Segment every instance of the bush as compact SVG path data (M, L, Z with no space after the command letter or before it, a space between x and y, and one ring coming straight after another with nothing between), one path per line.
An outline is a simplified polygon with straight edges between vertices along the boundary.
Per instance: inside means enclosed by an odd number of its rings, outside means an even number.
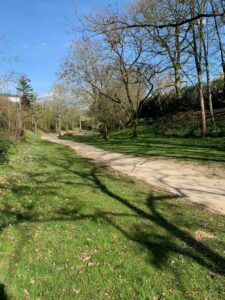
M181 90L181 94L179 98L172 92L167 94L157 95L153 98L149 99L144 105L141 113L141 117L148 119L149 118L153 118L164 117L170 114L174 114L182 112L196 111L200 111L200 106L198 98L198 89L196 84L192 86L184 87ZM222 78L216 78L212 83L212 100L214 109L220 109L225 107L225 103L223 99L223 82ZM204 86L205 101L206 109L209 109L208 101L207 96L206 90L206 86Z
M8 140L0 138L0 164L3 164L8 162L11 154L12 154L15 148L15 144L10 140Z

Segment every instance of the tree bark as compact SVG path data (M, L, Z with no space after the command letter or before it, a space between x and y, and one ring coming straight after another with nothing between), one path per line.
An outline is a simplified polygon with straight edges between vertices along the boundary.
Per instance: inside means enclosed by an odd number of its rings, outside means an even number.
M202 56L203 36L203 22L201 18L199 25L198 23L199 44L199 48L198 50L197 37L195 26L195 24L192 25L193 43L193 48L194 56L196 67L198 82L198 95L200 104L201 112L201 125L202 137L205 137L207 132L206 116L205 111L205 103L203 90L202 71Z
M68 125L68 115L66 113L66 134L70 133L69 132Z
M137 127L138 125L138 120L136 117L133 121L132 119L132 135L134 138L138 137Z
M181 83L180 75L180 71L178 67L178 66L174 68L175 74L175 92L177 97L180 97Z
M80 132L82 131L82 117L80 116L79 122Z
M222 67L223 71L223 99L225 102L225 62L224 62Z
M214 111L213 107L212 98L211 84L210 77L209 63L208 56L208 50L206 45L205 38L203 38L204 57L205 59L206 76L207 82L207 94L209 107L211 119L213 126L215 125Z
M179 97L180 97L181 81L180 75L181 67L181 44L179 40L180 36L180 28L178 27L176 28L175 29L175 46L176 50L175 55L175 62L174 66L175 76L175 86L176 96Z
M58 115L58 133L60 137L62 135L61 128L61 115Z
M108 133L108 129L106 123L103 123L102 126L102 133L103 139L107 142L109 140Z
M211 119L213 126L215 126L215 121L214 112L212 100L212 96L211 85L209 71L208 65L206 65L206 69L207 81L207 92L209 107Z
M33 115L32 118L32 129L35 135L37 132L37 128L38 128L36 115Z
M23 135L23 130L21 111L21 104L22 103L18 102L16 104L16 125L17 137L18 135L19 139L22 139Z
M218 22L216 17L214 15L214 20L215 28L217 36L219 49L220 51L221 61L223 76L223 99L225 102L225 61L224 52L224 48L222 40L220 31ZM214 13L215 11L212 1L211 0L211 6Z
M202 129L202 137L205 137L207 132L206 118L205 109L205 104L203 91L202 74L203 73L198 73L198 86L199 98L201 110Z

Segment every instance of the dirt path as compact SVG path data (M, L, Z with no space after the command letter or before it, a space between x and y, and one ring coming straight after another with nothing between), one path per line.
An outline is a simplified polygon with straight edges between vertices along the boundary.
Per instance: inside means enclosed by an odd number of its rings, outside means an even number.
M44 135L43 139L56 143L68 146L75 150L81 156L92 159L96 163L107 165L125 174L136 178L143 181L148 184L170 192L179 196L182 198L204 205L211 209L219 212L225 215L225 174L221 176L213 175L208 167L200 166L193 164L182 162L176 160L152 158L148 159L117 153L110 152L105 150L99 149L89 145L59 139L55 136L51 135Z

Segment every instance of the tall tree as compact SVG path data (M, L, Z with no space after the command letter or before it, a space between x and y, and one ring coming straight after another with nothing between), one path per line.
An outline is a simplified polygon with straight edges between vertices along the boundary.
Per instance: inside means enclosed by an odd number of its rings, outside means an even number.
M35 101L35 95L32 87L30 83L30 79L25 75L23 75L18 79L17 91L22 100L22 102L21 104L26 107L30 107Z
M203 40L204 57L206 76L206 85L208 102L210 113L212 124L215 125L215 121L213 105L212 98L212 92L210 74L210 55L209 51L210 47L209 45L212 40L212 39L210 36L211 31L209 27L209 20L206 20L205 24L204 25Z
M225 48L223 40L221 30L223 26L224 28L224 21L221 22L221 19L217 18L219 17L214 16L214 21L215 31L217 38L218 45L220 54L222 70L223 78L223 99L225 102ZM210 0L211 8L212 6L212 11L215 12L219 9L220 5L224 9L222 2L223 1L216 1Z
M205 109L205 103L203 87L203 40L204 36L203 29L203 18L201 18L197 21L193 21L191 24L191 31L192 33L191 37L192 49L195 62L196 72L197 72L198 90L198 95L201 111L201 123L202 135L204 138L207 132L206 116ZM205 5L205 1L203 0L199 0L194 2L190 2L190 13L193 18L194 16L195 12L197 9L200 15L204 9Z
M143 56L143 49L141 39L136 39L135 35L131 35L127 37L125 32L119 31L105 34L102 44L106 47L106 51L103 50L99 56L101 49L98 51L92 49L97 49L96 43L92 42L88 39L81 40L80 43L74 45L72 53L63 66L63 76L77 84L81 83L86 92L96 94L120 106L125 111L133 129L133 136L137 137L137 126L139 119L141 110L143 105L153 91L153 79L156 74L156 70L155 66L145 63Z

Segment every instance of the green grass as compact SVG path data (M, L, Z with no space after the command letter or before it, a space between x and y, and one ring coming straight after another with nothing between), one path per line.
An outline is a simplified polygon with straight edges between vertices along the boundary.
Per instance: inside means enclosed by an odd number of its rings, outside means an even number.
M131 137L131 129L129 128L119 131L111 133L109 141L105 142L100 135L66 135L61 138L92 145L108 150L139 156L164 156L173 158L190 159L205 162L215 161L225 163L225 138L204 138L206 139L199 138L171 137L154 134L152 127L151 126L139 126L139 135L136 139Z
M43 141L30 135L27 140L13 157L8 167L0 168L0 299L58 299L190 299L225 299L225 227L224 216L214 214L197 205L191 205L173 197L151 191L145 186L104 168L95 166L88 161L75 155L70 149ZM214 236L205 240L197 240L194 235L198 229L210 233Z

